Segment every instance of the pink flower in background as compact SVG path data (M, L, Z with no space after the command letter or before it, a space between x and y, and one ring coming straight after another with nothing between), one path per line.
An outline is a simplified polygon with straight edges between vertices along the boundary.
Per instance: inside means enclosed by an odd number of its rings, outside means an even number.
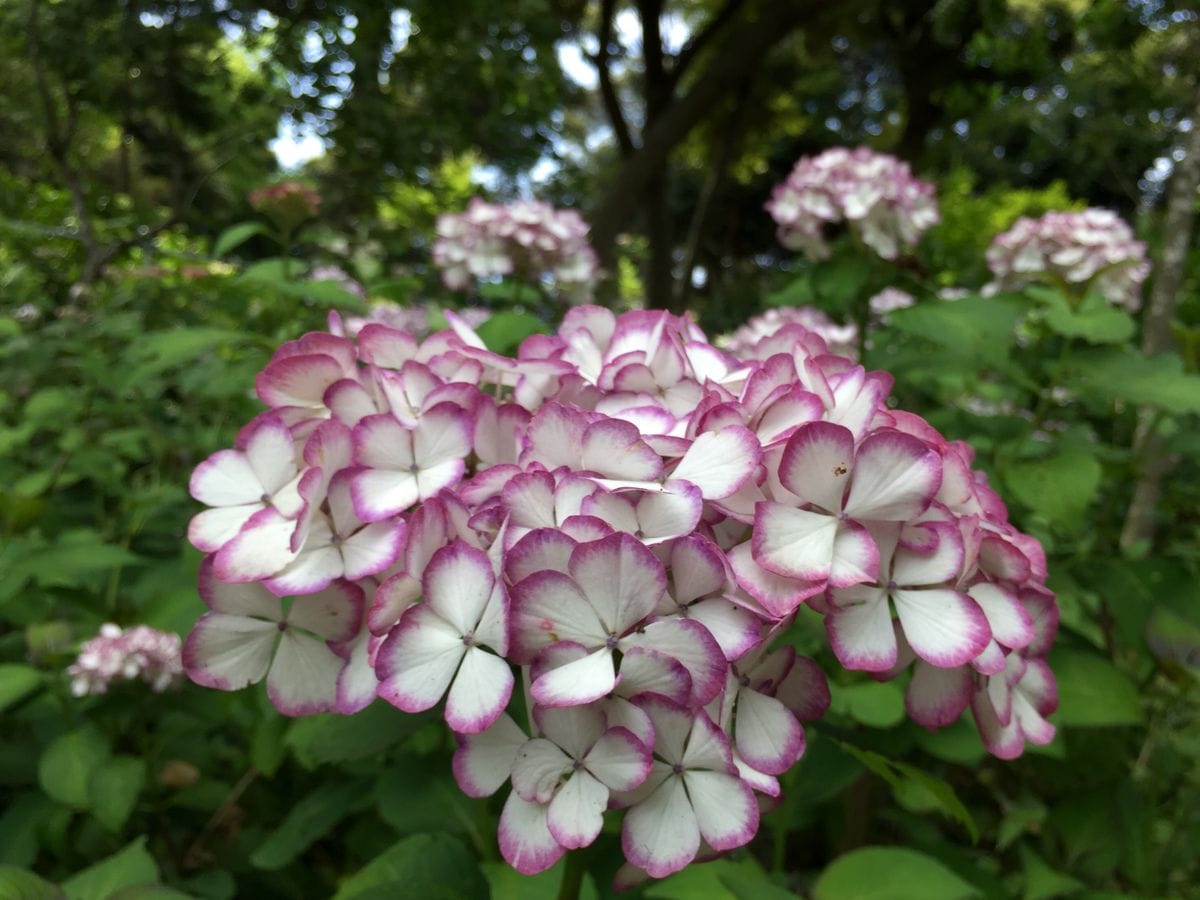
M437 225L437 238L433 250L434 263L441 269L443 282L451 290L465 290L475 282L513 275L530 281L548 277L557 288L577 300L586 298L597 275L597 259L587 240L588 226L574 210L561 210L541 201L519 201L506 205L491 204L475 197L463 213L440 215Z
M825 714L831 694L820 666L777 640L801 616L820 616L841 666L907 680L906 704L915 722L943 727L970 709L989 749L1006 758L1052 738L1053 677L1045 663L1057 618L1040 547L1009 524L1002 502L971 467L971 453L916 416L888 406L891 378L831 352L817 318L780 310L717 349L686 316L573 307L555 334L530 336L513 359L491 352L463 318L449 313L450 329L423 336L380 321L303 337L280 348L257 382L266 411L196 471L192 494L213 508L198 515L190 537L204 553L200 591L209 608L187 640L183 661L193 681L226 691L265 680L272 703L287 715L359 710L377 695L406 713L439 708L458 744L452 768L464 793L483 797L510 787L499 823L500 854L521 873L536 873L597 838L605 814L619 819L629 872L659 877L748 843L758 829L760 804L781 795L781 778L806 752L804 724Z
M989 290L1016 289L1034 282L1058 283L1096 290L1112 304L1136 311L1141 305L1141 286L1151 271L1145 244L1135 239L1130 226L1110 210L1091 208L1078 212L1050 212L1036 219L1022 217L1007 231L995 236L985 256L994 277Z
M184 675L181 653L182 643L178 635L162 632L144 625L125 629L108 622L101 627L99 634L84 643L76 660L66 671L72 680L71 691L77 697L106 693L113 682L140 680L160 693L181 683Z
M772 308L750 319L732 333L718 340L718 345L729 352L739 356L755 355L754 350L763 339L771 337L789 326L798 326L821 337L825 342L830 353L853 359L857 358L858 328L852 323L840 325L818 308L810 306Z
M907 164L891 156L860 147L855 149L833 148L813 157L802 157L787 178L776 186L766 208L777 223L780 243L816 259L824 259L830 254L824 233L825 226L845 221L864 243L885 259L893 259L915 246L925 231L940 221L933 183L917 180Z
M292 180L287 180L252 191L247 197L250 206L267 217L278 227L285 231L291 231L307 220L316 216L320 209L321 197L315 190L299 182Z

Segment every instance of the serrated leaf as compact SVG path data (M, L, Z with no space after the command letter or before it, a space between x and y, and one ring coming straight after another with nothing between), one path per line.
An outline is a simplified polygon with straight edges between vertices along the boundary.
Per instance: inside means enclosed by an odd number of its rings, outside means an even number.
M232 226L221 232L214 243L212 253L213 257L220 257L244 243L251 238L258 235L268 233L268 229L264 223L258 222L244 222Z
M1051 652L1049 662L1057 683L1059 702L1057 718L1063 726L1075 727L1130 725L1141 723L1143 716L1139 691L1128 677L1110 662L1097 654L1084 651L1061 648Z
M141 836L113 855L71 877L62 886L69 900L107 900L119 890L133 886L158 883L159 875L155 862L145 848L146 836Z
M1200 375L1184 373L1182 361L1176 354L1168 353L1145 356L1131 349L1123 350L1096 351L1076 357L1064 370L1064 377L1077 383L1080 388L1100 401L1123 400L1132 404L1156 406L1170 413L1179 414L1200 412Z
M90 785L93 775L111 756L107 741L93 725L86 725L81 728L62 735L56 739L43 751L38 764L39 782L46 794L62 803L77 809L88 809L90 802Z
M849 716L862 724L877 728L887 728L899 724L905 717L903 690L893 682L865 682L860 684L842 685L831 684L831 710Z
M1123 311L1109 306L1087 310L1073 310L1064 304L1050 309L1044 315L1045 324L1057 334L1067 337L1077 337L1094 344L1125 343L1134 335L1136 328L1133 318Z
M92 775L89 786L89 804L94 816L108 830L118 832L123 828L134 808L145 782L145 763L140 759L128 756L118 756L104 762Z
M392 896L420 897L424 900L471 900L488 896L488 885L473 856L458 840L443 834L423 834L405 838L372 860L340 886L333 900L350 900L374 892L376 896L389 896L379 890L381 886L391 886Z
M476 332L490 350L498 353L507 354L514 352L525 338L536 333L545 333L549 330L542 320L530 313L500 312L493 315L476 328Z
M874 846L861 848L840 856L824 870L813 887L813 900L896 900L908 897L924 900L961 900L981 896L981 891L935 859L919 852L899 847Z
M350 812L368 802L371 782L363 779L325 782L294 805L282 822L251 855L251 863L261 869L276 870L287 866L313 843L327 834Z

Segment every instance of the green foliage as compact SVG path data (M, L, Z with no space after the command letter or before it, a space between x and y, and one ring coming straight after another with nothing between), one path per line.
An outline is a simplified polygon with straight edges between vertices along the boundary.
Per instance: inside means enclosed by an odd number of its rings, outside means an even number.
M961 900L982 895L979 890L933 858L907 849L888 847L864 847L839 857L828 867L814 886L813 896L818 900L881 900L908 896L927 898L931 900Z

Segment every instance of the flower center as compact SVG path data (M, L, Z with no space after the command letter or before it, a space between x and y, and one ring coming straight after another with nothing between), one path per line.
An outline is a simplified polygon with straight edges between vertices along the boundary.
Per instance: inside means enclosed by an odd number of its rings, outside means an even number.
M619 640L615 635L610 634L605 641L605 648L609 650L614 650L617 648Z
M673 764L671 768L674 775L682 775L684 771L683 765L677 763Z

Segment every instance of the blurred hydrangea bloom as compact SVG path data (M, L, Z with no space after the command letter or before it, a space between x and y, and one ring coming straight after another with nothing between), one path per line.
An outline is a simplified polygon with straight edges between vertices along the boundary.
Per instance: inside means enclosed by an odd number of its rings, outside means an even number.
M156 692L162 692L182 681L184 672L181 658L182 642L178 635L162 632L147 626L136 626L126 630L113 623L105 623L96 636L84 643L76 660L66 671L72 680L71 691L76 697L106 693L112 682L141 679Z
M915 300L911 294L894 287L887 287L871 297L868 302L869 310L873 318L878 321L884 321L891 312L911 307L915 304Z
M933 184L916 178L907 164L891 156L861 148L833 148L817 156L801 158L786 180L776 186L766 208L778 225L778 238L785 246L819 260L829 257L829 249L823 234L824 226L844 221L858 234L864 243L885 259L895 259L903 249L914 247L924 232L940 220Z
M717 344L725 350L743 357L753 357L755 349L765 338L770 338L789 326L797 326L818 335L826 342L829 352L852 359L857 358L858 329L852 322L841 326L820 309L810 306L773 308L753 317L733 332L718 339Z
M994 238L985 256L995 279L988 287L992 290L1015 289L1034 282L1047 281L1093 288L1115 305L1135 312L1141 305L1140 288L1150 271L1145 244L1135 238L1130 226L1112 211L1090 207L1080 212L1050 212L1037 219L1022 217L1007 231Z
M439 309L431 304L402 305L385 302L373 303L365 316L343 316L336 311L331 311L328 318L330 332L339 336L356 337L363 328L371 324L378 324L409 333L418 338L425 338L434 329L432 324L436 319ZM455 312L470 328L476 328L491 317L492 311L483 307L464 307Z
M443 283L452 290L466 290L474 281L515 274L528 279L551 278L557 287L580 300L588 295L597 273L597 257L587 241L588 226L576 211L555 209L550 204L538 201L519 201L508 205L492 204L475 197L464 213L446 213L439 217L433 255L434 262L442 271Z
M317 215L321 202L320 195L313 189L297 181L287 180L261 188L250 193L247 199L252 208L264 215L282 230L290 232L303 222Z

